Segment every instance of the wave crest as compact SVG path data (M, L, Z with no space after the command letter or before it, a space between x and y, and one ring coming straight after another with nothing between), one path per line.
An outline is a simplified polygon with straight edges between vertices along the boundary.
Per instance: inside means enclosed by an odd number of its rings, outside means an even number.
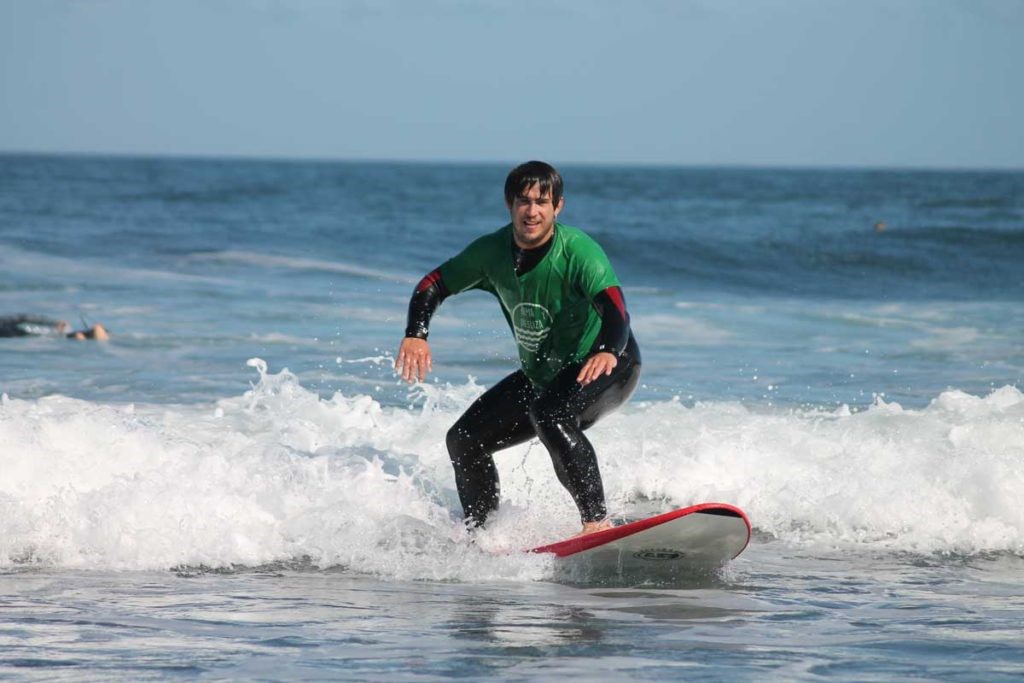
M252 566L295 559L390 577L477 580L544 577L550 568L544 558L494 554L557 539L576 529L575 508L554 477L546 452L537 442L501 452L497 459L502 481L502 508L475 547L466 542L444 442L445 430L483 388L471 380L462 386L421 386L413 408L384 408L368 395L318 397L285 369L275 374L253 359L259 378L247 393L204 406L114 405L53 396L36 400L4 400L0 406L0 472L0 567L29 563L85 568L151 569L181 566ZM1024 552L1024 476L1018 466L1024 456L1024 394L1005 386L982 398L951 389L920 411L879 400L865 411L775 411L722 402L687 406L677 401L636 404L608 417L589 432L599 451L610 506L616 513L634 514L644 506L680 506L713 499L744 507L758 531L799 546L869 546L908 552Z

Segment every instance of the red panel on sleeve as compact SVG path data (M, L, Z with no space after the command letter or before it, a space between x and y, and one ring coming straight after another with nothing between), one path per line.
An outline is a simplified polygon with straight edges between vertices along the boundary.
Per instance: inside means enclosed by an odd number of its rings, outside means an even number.
M436 283L441 277L439 270L435 270L424 277L417 286L416 292L419 293L427 289Z
M623 320L626 320L626 310L623 296L620 287L614 286L604 290L617 308L618 309Z

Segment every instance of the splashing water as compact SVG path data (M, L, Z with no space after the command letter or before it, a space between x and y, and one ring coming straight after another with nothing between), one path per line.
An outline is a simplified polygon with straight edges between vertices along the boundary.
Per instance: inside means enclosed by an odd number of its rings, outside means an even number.
M199 565L217 567L297 560L391 577L484 580L505 577L540 578L549 570L545 559L509 552L574 532L576 511L554 477L547 454L537 441L496 455L502 482L502 506L476 545L467 543L444 443L445 430L483 389L471 379L462 386L418 385L412 395L415 408L384 408L369 395L318 397L285 369L272 375L262 360L251 360L259 378L249 391L211 406L114 405L53 396L32 401L4 398L0 412L0 440L9 445L0 456L0 564L33 563L81 568L151 569ZM1024 475L1018 465L1024 455L1024 394L1008 386L983 397L947 391L921 411L880 400L865 411L757 411L732 403L699 403L690 408L677 401L638 404L608 418L589 432L598 450L612 512L627 515L647 501L674 507L708 500L734 503L746 509L756 529L798 546L870 545L894 550L967 553L1024 550Z

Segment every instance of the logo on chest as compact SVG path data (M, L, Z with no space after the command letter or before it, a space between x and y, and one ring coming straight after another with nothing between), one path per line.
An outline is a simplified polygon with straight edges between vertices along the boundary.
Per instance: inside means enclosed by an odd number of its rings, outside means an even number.
M520 303L514 307L511 317L517 343L529 352L537 352L544 341L550 333L553 321L553 317L545 307L530 303Z

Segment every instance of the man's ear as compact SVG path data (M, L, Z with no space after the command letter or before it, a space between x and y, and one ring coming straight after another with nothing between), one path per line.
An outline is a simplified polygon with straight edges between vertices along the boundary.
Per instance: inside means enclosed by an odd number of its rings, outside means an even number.
M560 197L557 205L554 210L556 216L560 213L564 206L564 196Z

